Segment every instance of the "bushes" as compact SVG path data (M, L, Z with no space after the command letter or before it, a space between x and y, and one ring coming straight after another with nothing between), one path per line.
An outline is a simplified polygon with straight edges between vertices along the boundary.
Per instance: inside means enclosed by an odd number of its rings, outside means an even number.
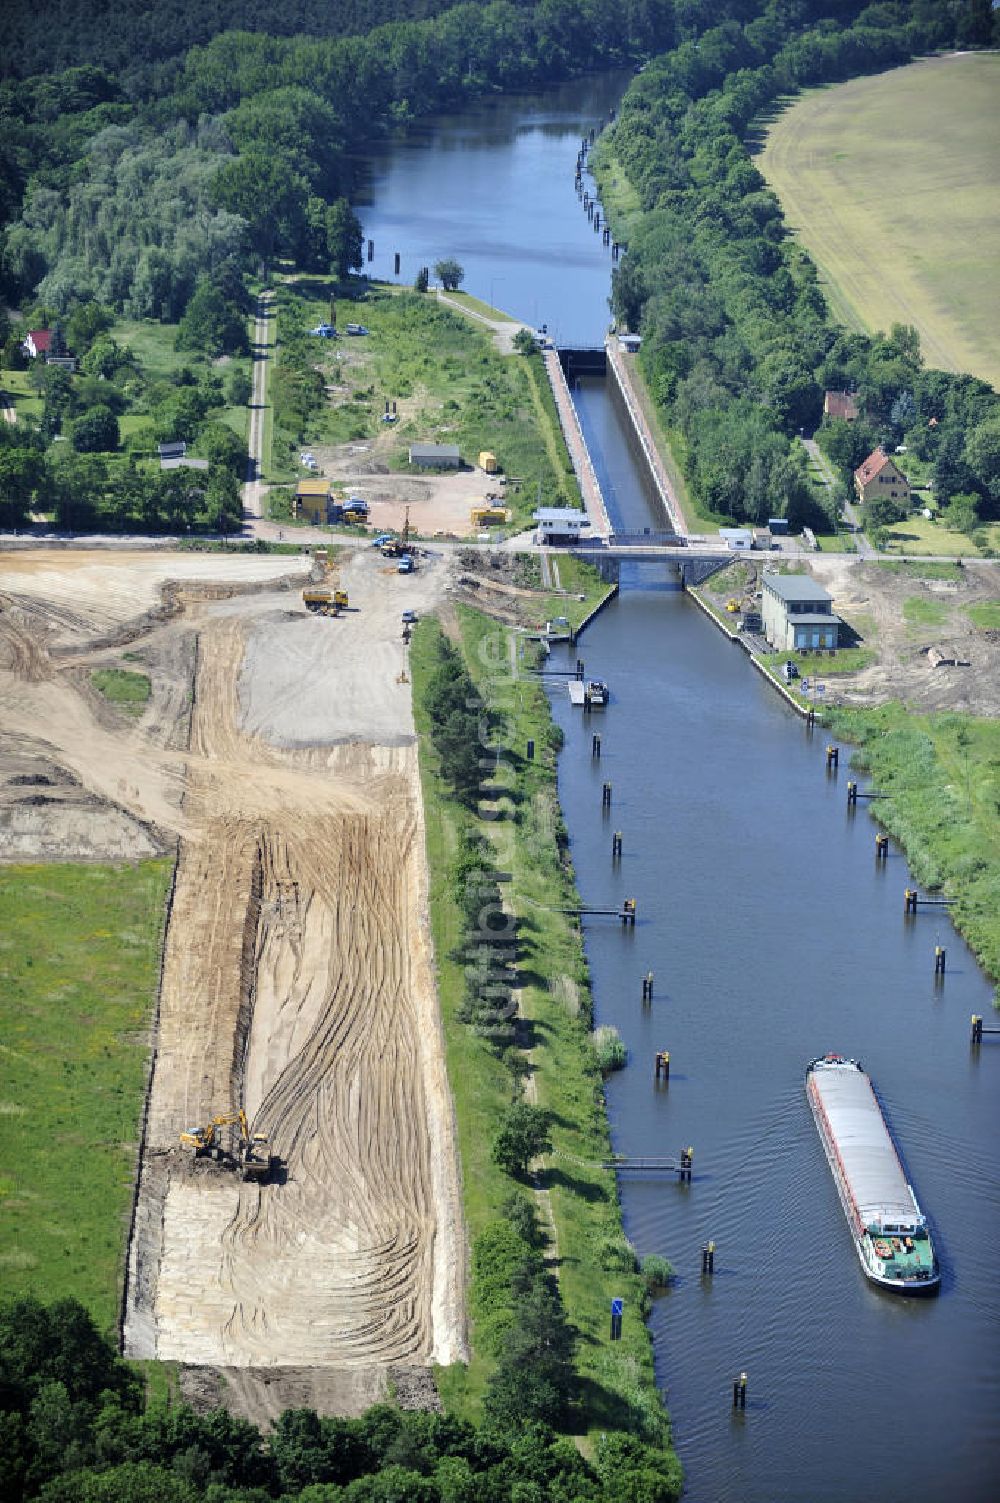
M592 1032L591 1038L599 1068L604 1075L625 1067L627 1060L627 1051L617 1028L611 1025L602 1025Z

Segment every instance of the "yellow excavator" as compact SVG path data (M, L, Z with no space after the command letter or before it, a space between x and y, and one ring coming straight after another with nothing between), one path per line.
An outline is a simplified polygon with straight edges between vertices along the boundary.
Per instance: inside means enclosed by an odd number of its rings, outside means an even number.
M268 1176L273 1165L267 1134L251 1133L245 1110L241 1109L214 1116L205 1126L190 1128L180 1134L180 1146L191 1151L194 1158L210 1156L220 1163L232 1163L232 1156L222 1143L220 1129L233 1124L239 1128L240 1141L237 1162L245 1181L263 1182Z

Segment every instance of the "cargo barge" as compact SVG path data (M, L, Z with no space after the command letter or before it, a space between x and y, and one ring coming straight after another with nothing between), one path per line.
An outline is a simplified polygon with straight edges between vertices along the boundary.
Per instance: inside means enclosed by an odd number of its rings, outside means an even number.
M806 1092L865 1276L881 1287L903 1293L929 1293L939 1288L940 1274L928 1227L906 1176L869 1078L859 1063L835 1054L813 1060L806 1071Z

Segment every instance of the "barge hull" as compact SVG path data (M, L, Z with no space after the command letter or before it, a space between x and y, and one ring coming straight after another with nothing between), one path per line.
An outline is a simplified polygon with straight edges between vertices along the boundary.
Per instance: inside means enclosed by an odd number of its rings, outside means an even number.
M806 1092L862 1268L871 1281L894 1292L923 1293L937 1289L940 1276L926 1221L907 1179L868 1076L857 1062L832 1055L812 1061L806 1074Z

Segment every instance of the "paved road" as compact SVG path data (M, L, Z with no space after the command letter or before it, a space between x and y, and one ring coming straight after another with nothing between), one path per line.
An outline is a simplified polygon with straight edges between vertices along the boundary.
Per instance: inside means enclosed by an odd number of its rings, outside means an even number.
M266 404L268 368L273 344L272 332L275 315L272 291L263 291L258 297L254 337L247 471L243 492L244 512L254 532L254 521L263 517L263 496L265 488L262 475L264 421Z
M856 546L859 557L874 557L877 551L872 546L864 535L863 522L850 500L846 500L843 509L845 520L854 532ZM828 459L814 439L802 439L804 446L817 467L825 484L831 487L836 483L836 477Z

